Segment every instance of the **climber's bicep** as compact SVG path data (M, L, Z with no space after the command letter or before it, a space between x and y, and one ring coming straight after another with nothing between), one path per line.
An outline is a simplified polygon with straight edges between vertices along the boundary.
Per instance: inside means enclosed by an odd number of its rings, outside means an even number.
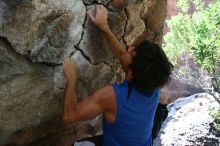
M80 102L78 102L73 111L71 114L72 120L72 122L74 122L86 120L92 119L99 115L103 113L108 112L112 110L112 106L111 105L114 94L111 84L98 90L92 95L87 97L83 100Z
M110 113L115 109L115 98L114 91L111 85L108 85L98 90L92 95L87 97L81 101L76 104L76 105L71 112L68 117L68 120L66 120L66 123L71 123L81 121L88 120L92 119L101 114Z
M75 122L80 121L82 121L92 119L99 115L103 113L104 111L102 107L98 98L100 97L94 95L96 94L93 94L92 96L90 96L78 103L74 109L72 114L75 118L74 117L75 121Z

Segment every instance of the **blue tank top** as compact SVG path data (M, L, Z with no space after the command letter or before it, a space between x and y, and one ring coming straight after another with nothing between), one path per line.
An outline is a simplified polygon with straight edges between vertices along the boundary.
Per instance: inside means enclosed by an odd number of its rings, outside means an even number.
M103 125L104 141L103 146L152 146L152 134L153 122L157 104L158 104L160 93L159 89L155 89L154 91L147 93L139 93L136 89L132 87L132 91L128 99L127 97L128 91L128 84L126 80L121 84L112 84L115 93L117 105L117 110L115 122L110 124L103 120Z

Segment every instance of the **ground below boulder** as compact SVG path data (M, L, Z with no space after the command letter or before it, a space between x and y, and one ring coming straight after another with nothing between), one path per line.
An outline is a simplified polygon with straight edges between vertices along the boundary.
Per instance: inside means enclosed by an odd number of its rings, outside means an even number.
M179 99L169 105L168 104L169 113L168 117L163 124L160 132L157 138L154 142L154 146L193 146L219 146L220 142L220 137L217 137L214 133L211 124L213 122L213 118L209 114L209 109L214 107L219 108L219 105L212 96L206 93L202 93Z

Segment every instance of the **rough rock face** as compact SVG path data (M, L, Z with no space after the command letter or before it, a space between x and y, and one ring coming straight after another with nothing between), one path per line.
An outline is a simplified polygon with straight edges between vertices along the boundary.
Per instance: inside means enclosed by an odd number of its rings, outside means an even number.
M101 33L88 19L85 12L90 9L94 9L95 4L99 3L105 5L109 10L109 23L112 30L124 45L133 44L137 43L142 40L147 39L161 44L163 22L166 14L166 1L162 0L128 0L125 8L116 8L107 0L15 0L11 1L7 0L0 0L0 7L0 101L0 145L50 145L57 146L69 145L74 141L83 137L99 134L101 129L100 117L93 120L68 126L62 123L63 96L65 85L65 80L62 69L62 63L65 58L72 58L76 62L78 74L77 91L79 99L84 98L98 88L110 82L119 81L124 77L118 62L109 49Z
M209 108L219 108L219 103L216 102L214 97L206 93L202 93L184 98L181 98L172 103L168 106L169 112L168 117L163 124L161 131L158 136L154 143L155 146L184 146L188 145L190 146L194 145L199 146L217 146L220 142L220 138L215 135L211 126L209 125L213 122L213 118L209 114Z
M205 92L205 90L200 87L198 87L183 80L180 80L173 77L174 78L171 78L170 82L163 88L162 89L162 94L160 95L164 96L168 96L168 103L170 103L181 97L186 97L194 94L199 93Z

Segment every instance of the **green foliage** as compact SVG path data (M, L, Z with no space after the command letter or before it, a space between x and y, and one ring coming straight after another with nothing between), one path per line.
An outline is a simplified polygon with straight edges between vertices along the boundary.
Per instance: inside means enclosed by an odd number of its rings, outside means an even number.
M209 114L215 119L214 122L214 126L219 132L220 130L220 110L216 108L212 108L209 110Z
M213 83L215 90L219 91L220 77L220 67L219 69L220 63L220 1L215 1L207 7L204 7L203 0L179 0L178 6L185 12L171 18L167 23L169 28L170 28L170 32L164 37L165 45L164 43L164 48L169 57L171 58L172 62L176 63L179 56L184 53L192 54L196 63L198 63L201 67L209 72L212 77ZM195 12L191 15L184 13L193 5L197 8Z
M220 29L220 2L219 2L214 5L215 4L211 4L209 8L201 12L195 13L193 16L194 23L192 23L192 26L194 31L196 35L194 42L195 49L194 47L193 52L193 54L198 55L195 57L198 63L203 64L204 64L203 67L209 69L207 70L211 71L213 70L209 67L214 67L212 66L207 66L214 63L208 61L212 60L212 58L215 60L220 59L219 53L220 49L220 44L219 46L220 38L220 33L219 35Z
M187 12L190 8L192 5L196 5L197 10L203 8L204 5L202 4L204 4L203 1L204 0L179 0L177 4L177 5L183 12Z
M167 33L164 38L165 44L164 48L166 52L173 62L176 63L178 56L179 56L183 53L188 53L190 52L190 48L192 47L190 43L190 37L193 36L189 33L192 33L191 23L191 19L190 15L186 15L180 14L180 15L172 17L170 21L167 21L167 24L170 29L171 29L170 33ZM178 49L179 48L181 49Z

